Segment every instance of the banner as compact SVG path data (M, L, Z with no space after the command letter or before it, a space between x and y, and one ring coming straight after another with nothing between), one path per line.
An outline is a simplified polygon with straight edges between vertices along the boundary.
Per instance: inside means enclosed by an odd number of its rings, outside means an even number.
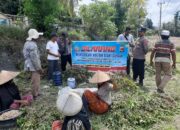
M127 63L128 49L128 43L126 42L107 41L106 41L73 41L72 46L72 62L73 66L83 66L88 68L89 70L94 71L100 70L103 71L119 71L126 70Z

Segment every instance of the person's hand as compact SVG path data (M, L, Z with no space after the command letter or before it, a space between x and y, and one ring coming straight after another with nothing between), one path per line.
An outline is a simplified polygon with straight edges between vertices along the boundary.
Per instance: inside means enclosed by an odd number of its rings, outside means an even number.
M30 105L30 102L26 100L22 100L21 103L21 107Z
M60 54L57 54L56 57L60 57Z
M153 61L150 61L150 66L152 66L153 68L154 64Z
M174 69L176 68L176 64L174 62L172 65L173 70Z

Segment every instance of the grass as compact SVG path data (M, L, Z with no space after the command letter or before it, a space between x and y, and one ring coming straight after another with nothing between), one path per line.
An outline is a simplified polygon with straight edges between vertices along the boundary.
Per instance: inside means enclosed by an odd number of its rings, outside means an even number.
M180 52L179 50L176 54L177 60L176 58L178 64L179 62L180 64Z
M153 70L153 68L149 67L145 77L145 86L151 91L147 93L143 91L138 87L131 81L126 78L122 78L121 76L115 76L114 78L118 84L119 90L113 94L113 102L112 109L107 113L103 115L92 115L90 119L94 130L176 130L176 125L174 121L176 115L180 115L180 87L178 87L180 83L180 63L177 67L177 71L174 73L173 78L168 84L165 89L167 95L164 97L159 96L156 92L155 77ZM47 81L43 79L41 83L41 90L42 96L36 100L29 106L21 109L25 113L23 117L18 120L18 126L17 130L50 130L52 122L55 120L63 119L63 115L58 112L56 108L56 99L58 91L58 88L52 86L49 88L44 87L47 83ZM7 32L0 28L0 33L2 37L1 41L3 43L0 48L7 48L10 53L9 48L13 47L12 52L21 52L22 46L17 48L17 44L19 39L23 40L22 33L17 30L11 33L11 31L6 34L1 34ZM30 82L28 78L25 78L27 74L23 74L15 80L18 85L20 89L21 93L25 93L30 90ZM67 77L75 76L79 84L88 79L89 74L85 72L77 71L73 72L68 71L63 77L65 84ZM6 45L6 38L10 38L8 37L13 37L10 43ZM177 52L177 62L180 62L180 52ZM87 87L90 85L88 84L83 87ZM177 37L174 41L178 41ZM147 63L148 65L149 60L148 58ZM44 60L41 62L45 64ZM20 60L19 63L23 63ZM152 40L155 38L153 36ZM176 102L176 104L173 103Z
M103 115L94 115L93 113L90 119L94 130L155 130L174 130L175 126L173 120L175 116L180 114L180 105L179 107L180 100L179 96L180 92L180 88L177 87L180 82L178 79L180 78L180 74L178 73L174 75L174 79L170 81L165 90L167 93L167 95L163 97L155 93L156 89L154 77L154 74L148 72L146 73L145 86L151 91L147 93L143 91L138 87L130 80L126 78L122 78L121 76L113 76L113 77L118 85L119 90L113 93L113 104L111 110L107 113ZM56 106L56 97L59 89L53 86L49 88L42 87L48 83L44 79L42 82L41 92L43 95L33 102L31 106L21 109L25 112L25 116L18 120L19 128L16 130L47 130L51 129L51 123L55 120L63 119L63 116L57 111ZM17 78L16 81L20 88L21 92L29 91L29 81L21 78ZM69 76L66 74L73 75L77 78L82 78L84 76L83 73L87 76L89 75L86 72L78 72L78 77L76 77L76 72L69 71L64 75ZM80 84L84 80L78 80ZM84 86L85 88L88 84ZM174 103L175 100L176 106ZM180 65L177 66L180 67Z

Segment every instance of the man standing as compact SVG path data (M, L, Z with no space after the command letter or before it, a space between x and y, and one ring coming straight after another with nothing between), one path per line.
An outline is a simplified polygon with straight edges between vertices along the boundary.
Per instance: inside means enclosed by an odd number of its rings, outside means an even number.
M143 86L144 75L145 71L145 57L148 51L148 41L145 37L146 28L141 27L138 31L139 38L136 44L135 43L135 47L133 51L133 80L136 81L139 76L139 85L142 86Z
M167 83L168 83L171 78L172 74L172 68L176 68L176 56L175 47L173 43L169 40L170 32L167 30L163 30L161 33L161 38L162 40L156 43L154 48L151 54L150 60L150 64L153 65L153 59L155 56L155 62L156 74L156 78L157 92L160 93L164 93L164 88ZM161 72L165 73L163 79L161 79ZM173 63L171 68L171 56L173 61Z
M39 35L43 35L43 33L36 32L38 31L34 29L30 29L28 32L29 37L26 39L26 43L24 44L23 53L25 61L25 65L24 67L25 71L31 72L32 88L32 93L34 97L37 97L39 95L40 81L40 75L42 72L41 63L40 59L39 52L37 45L37 40L39 37Z
M58 63L59 57L60 57L58 44L57 43L57 38L58 38L56 33L51 33L50 40L50 42L49 40L46 46L46 48L48 55L47 57L48 61L48 79L49 81L53 79L53 72L54 72L59 70Z
M71 51L71 42L68 37L68 34L64 32L62 32L61 36L58 42L59 47L59 51L61 55L61 70L64 71L66 70L66 66L68 62L72 67Z
M130 34L131 28L130 27L126 27L125 32L124 33L119 35L117 39L117 41L125 41L129 43L129 52L127 60L127 70L126 68L127 75L130 75L130 68L131 64L130 66L131 60L132 52L134 45L134 40L133 35Z

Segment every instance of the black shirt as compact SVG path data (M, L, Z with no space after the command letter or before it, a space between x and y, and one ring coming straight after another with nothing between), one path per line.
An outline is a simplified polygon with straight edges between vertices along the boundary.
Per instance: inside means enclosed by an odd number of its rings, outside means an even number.
M21 100L21 99L18 88L12 80L2 85L0 85L0 111L2 111L8 109L9 109L10 105L12 104L14 100Z

